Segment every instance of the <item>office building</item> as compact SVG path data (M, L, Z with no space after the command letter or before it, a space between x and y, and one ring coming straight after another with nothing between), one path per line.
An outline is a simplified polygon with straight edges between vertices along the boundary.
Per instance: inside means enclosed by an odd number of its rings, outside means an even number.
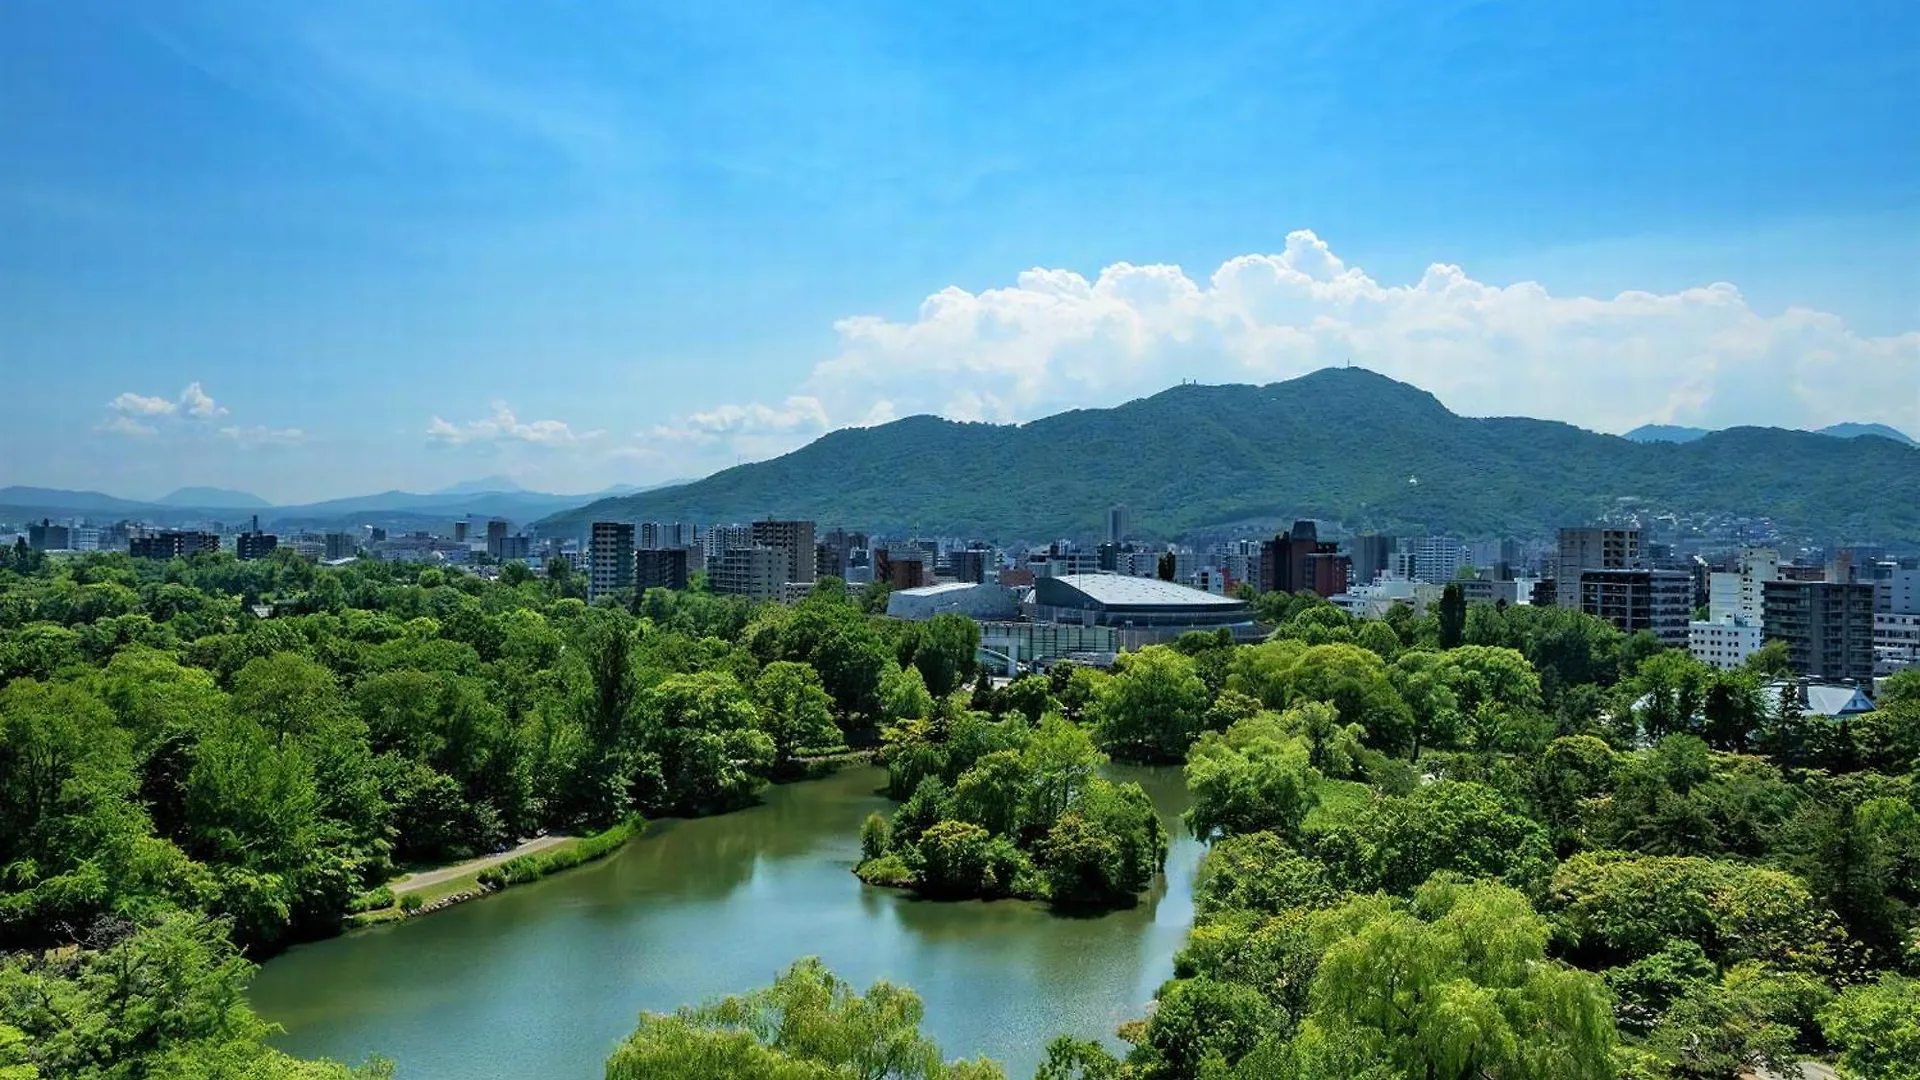
M1106 542L1117 545L1129 538L1131 530L1130 513L1126 506L1113 506L1106 512Z
M634 588L641 593L654 588L682 590L689 586L689 550L684 547L641 549L635 552L634 575Z
M1761 625L1731 616L1719 621L1692 621L1688 627L1688 648L1694 659L1720 670L1733 670L1741 668L1749 657L1763 645L1763 634Z
M1297 520L1292 528L1261 545L1258 587L1263 592L1284 591L1290 593L1310 591L1322 596L1330 596L1347 591L1350 560L1339 552L1337 544L1318 540L1316 523L1310 520Z
M589 550L588 599L592 601L620 590L631 590L635 584L635 525L625 522L596 521L590 525Z
M783 596L786 577L791 565L788 551L768 547L736 547L723 552L717 560L709 562L709 585L714 593L745 596L759 600L778 600Z
M902 549L898 555L890 548L878 548L873 550L873 582L884 584L894 589L907 589L918 588L928 584L930 579L924 557L917 549L910 548Z
M1354 537L1347 542L1352 585L1367 585L1391 568L1390 558L1398 548L1394 536L1379 534L1368 534Z
M1578 609L1607 620L1627 634L1648 630L1665 645L1680 648L1688 647L1692 592L1690 576L1685 571L1616 568L1612 569L1584 569L1578 574Z
M158 559L182 558L201 553L214 553L220 551L220 537L210 532L165 530L129 538L129 552L132 557Z
M1831 682L1871 682L1874 666L1874 587L1870 584L1815 581L1773 581L1763 585L1764 635L1767 640L1782 640L1788 645L1789 663L1798 675Z
M1616 570L1637 569L1643 567L1642 532L1638 528L1583 527L1559 529L1553 576L1558 583L1555 592L1558 606L1579 609L1584 606L1585 589L1582 583L1583 572L1590 570ZM1685 620L1678 626L1679 644L1685 644Z
M1920 569L1904 568L1896 564L1883 564L1876 568L1878 572L1872 582L1875 592L1875 611L1879 613L1913 615L1920 615Z
M952 552L950 556L952 575L957 581L977 584L986 583L992 580L998 568L998 561L991 550L974 547Z
M29 547L36 551L57 551L72 550L72 542L70 526L54 524L48 519L43 519L40 523L29 524L27 535Z
M497 559L502 557L502 552L508 532L509 524L506 520L492 519L487 522L486 529L487 554Z

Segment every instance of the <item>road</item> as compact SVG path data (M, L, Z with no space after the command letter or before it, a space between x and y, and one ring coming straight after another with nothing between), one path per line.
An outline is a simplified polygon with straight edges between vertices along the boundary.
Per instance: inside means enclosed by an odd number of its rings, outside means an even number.
M574 838L561 835L549 835L526 841L510 850L407 876L388 884L396 896L426 888L503 863L517 857L541 851Z

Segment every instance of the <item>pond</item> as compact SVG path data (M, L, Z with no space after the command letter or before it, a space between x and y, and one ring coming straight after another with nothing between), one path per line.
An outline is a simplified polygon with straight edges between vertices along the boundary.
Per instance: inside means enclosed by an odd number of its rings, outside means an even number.
M797 958L814 955L861 988L878 977L910 986L926 1000L925 1030L950 1058L985 1054L1003 1062L1016 1080L1031 1076L1047 1041L1061 1032L1116 1043L1116 1025L1142 1014L1184 940L1192 916L1191 881L1202 849L1178 821L1187 797L1178 769L1112 767L1113 779L1139 781L1152 798L1173 839L1165 873L1135 907L1095 917L1068 918L1023 901L936 903L864 885L850 872L858 857L858 826L871 810L891 811L880 768L854 768L820 780L769 788L760 807L712 818L661 822L606 860L435 914L294 948L264 965L251 996L261 1015L287 1029L275 1044L292 1054L358 1061L375 1053L397 1060L399 1080L520 1080L533 1077L598 1078L606 1056L632 1030L640 1010L660 1011L765 984Z

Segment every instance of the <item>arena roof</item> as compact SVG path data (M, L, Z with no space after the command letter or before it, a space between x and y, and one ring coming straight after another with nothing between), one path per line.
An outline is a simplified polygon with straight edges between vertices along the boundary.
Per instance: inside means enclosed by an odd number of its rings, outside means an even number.
M1245 608L1245 603L1237 598L1225 597L1163 580L1115 574L1073 574L1035 580L1035 602L1067 607L1073 600L1059 591L1062 586L1081 595L1086 603L1106 608L1212 608L1222 612Z

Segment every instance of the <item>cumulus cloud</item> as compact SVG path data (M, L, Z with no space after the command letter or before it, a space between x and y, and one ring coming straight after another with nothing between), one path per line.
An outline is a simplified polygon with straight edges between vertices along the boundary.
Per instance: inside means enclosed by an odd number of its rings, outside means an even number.
M1490 285L1449 264L1434 264L1413 284L1384 285L1345 261L1311 231L1297 231L1278 253L1235 256L1198 281L1176 266L1115 263L1091 279L1070 270L1035 268L1019 275L1011 286L974 293L952 287L929 296L910 320L857 316L840 320L838 352L817 365L781 406L732 403L657 429L658 436L715 439L743 434L784 437L784 450L823 430L927 411L959 419L1023 421L1066 408L1113 404L1187 380L1269 382L1349 361L1432 391L1454 411L1468 415L1531 415L1616 432L1647 422L1818 426L1843 420L1878 421L1920 434L1920 330L1889 336L1861 336L1832 314L1798 307L1771 316L1754 310L1732 284L1714 283L1667 294L1631 291L1609 298L1553 295L1536 282Z
M438 445L454 447L472 444L522 443L553 448L572 446L598 437L600 432L575 433L566 422L549 419L522 423L505 402L494 402L492 414L485 418L463 424L455 424L436 415L430 419L426 432L428 439Z
M110 417L99 425L98 431L131 436L151 436L159 433L159 424L163 422L197 422L210 421L227 415L228 410L220 406L204 390L200 382L196 381L187 385L176 398L143 395L132 391L123 392L107 403Z

